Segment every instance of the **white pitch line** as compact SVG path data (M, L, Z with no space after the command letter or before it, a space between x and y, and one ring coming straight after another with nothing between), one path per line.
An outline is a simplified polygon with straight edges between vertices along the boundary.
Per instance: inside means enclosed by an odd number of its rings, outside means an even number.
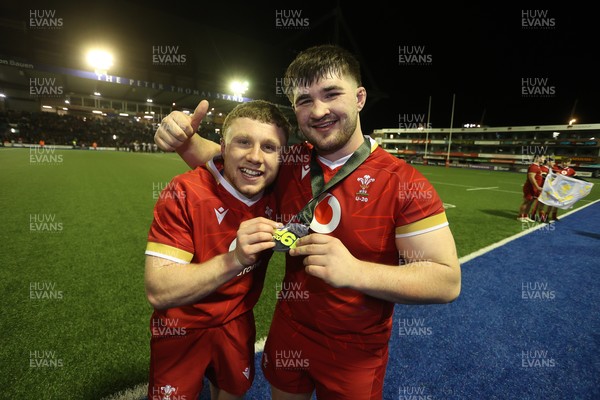
M458 263L462 264L473 259L504 245L519 238L543 227L547 226L547 224L538 224L538 225L495 243L492 244L460 258ZM561 219L569 215L582 209L592 205L600 201L600 199L592 202L590 204L584 205L566 213L567 214L561 215Z
M132 388L125 389L114 394L103 398L102 400L141 400L147 398L148 388L148 382L142 383L137 385Z
M465 190L467 191L484 190L497 189L500 187L473 187L475 188L469 188Z
M435 185L445 185L452 186L469 188L472 190L481 190L477 187L469 185L454 184L443 182L439 182L431 181L429 182ZM485 188L492 191L505 193L518 194L522 194L522 191L513 191L507 190L495 189Z
M521 191L517 191L501 190L493 190L491 191L499 192L515 194L521 194L522 196L523 192Z
M455 184L444 182L431 181L429 182L435 185L435 184L439 184L451 186L461 187L472 188L476 186L467 185Z
M264 351L264 347L266 342L267 337L264 337L260 339L255 343L255 353L260 353Z

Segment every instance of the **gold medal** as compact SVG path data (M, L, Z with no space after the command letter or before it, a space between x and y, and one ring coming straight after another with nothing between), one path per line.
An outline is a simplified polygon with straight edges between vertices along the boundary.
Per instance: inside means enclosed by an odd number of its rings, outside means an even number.
M276 245L273 251L286 252L290 250L288 249L294 248L298 239L308 234L309 228L303 224L295 223L290 223L282 228L275 231L273 235Z

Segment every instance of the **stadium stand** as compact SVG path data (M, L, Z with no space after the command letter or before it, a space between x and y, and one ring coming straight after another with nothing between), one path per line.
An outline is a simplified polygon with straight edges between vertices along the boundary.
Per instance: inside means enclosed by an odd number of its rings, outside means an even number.
M425 129L421 127L398 129L376 129L373 134L388 152L413 163L506 171L525 172L534 154L539 153L555 157L557 161L570 157L579 176L600 176L600 143L597 139L600 135L600 124L575 124L571 125L526 126L504 127L474 127Z

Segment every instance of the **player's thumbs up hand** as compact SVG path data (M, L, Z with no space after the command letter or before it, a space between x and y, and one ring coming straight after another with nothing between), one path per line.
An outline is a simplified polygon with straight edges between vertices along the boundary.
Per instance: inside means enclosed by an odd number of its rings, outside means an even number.
M208 110L209 104L207 100L202 100L197 106L192 115L190 119L190 122L192 130L191 133L187 132L186 133L187 136L190 137L196 132L202 120L205 116Z
M193 114L189 116L179 111L173 111L166 117L162 121L154 136L155 143L164 151L174 151L188 140L189 138L193 136L207 112L209 104L207 100L202 100L196 108Z

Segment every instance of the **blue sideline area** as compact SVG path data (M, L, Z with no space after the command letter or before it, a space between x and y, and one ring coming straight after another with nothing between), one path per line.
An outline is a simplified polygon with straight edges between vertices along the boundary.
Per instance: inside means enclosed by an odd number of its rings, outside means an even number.
M591 399L600 399L600 227L600 203L596 203L562 219L553 225L547 225L462 265L462 293L455 302L447 305L419 306L396 305L384 399Z
M600 399L600 226L600 202L596 203L563 218L552 225L544 225L539 229L467 262L462 265L462 293L456 301L447 305L396 306L384 394L385 400L508 399L553 400ZM257 372L255 382L246 399L270 399L269 388L259 367L261 353L256 355Z

